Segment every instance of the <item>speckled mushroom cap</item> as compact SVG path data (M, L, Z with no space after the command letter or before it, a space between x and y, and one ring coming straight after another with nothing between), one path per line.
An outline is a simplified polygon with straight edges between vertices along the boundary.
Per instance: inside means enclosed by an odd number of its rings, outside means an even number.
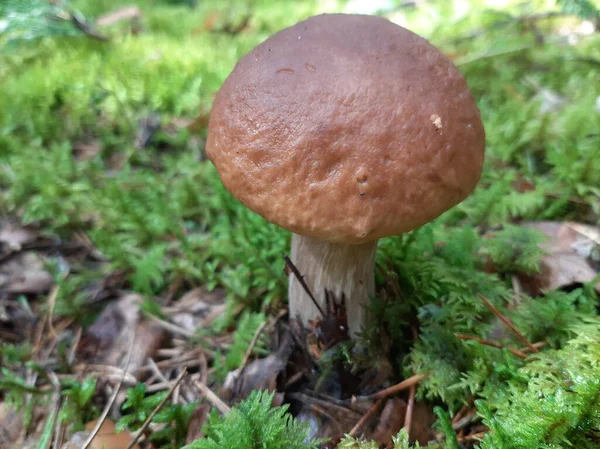
M462 76L452 62L423 38L383 18L359 15L325 14L308 19L273 35L241 59L216 96L210 117L206 153L216 167L225 187L245 205L268 220L299 234L333 242L361 243L411 230L432 220L467 197L476 186L482 170L485 137L479 111Z

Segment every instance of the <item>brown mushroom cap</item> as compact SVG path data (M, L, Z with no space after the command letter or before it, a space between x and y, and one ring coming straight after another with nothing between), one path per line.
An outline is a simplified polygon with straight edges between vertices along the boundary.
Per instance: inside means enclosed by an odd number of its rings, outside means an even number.
M479 111L462 76L452 62L423 38L383 18L359 15L325 14L308 19L273 35L241 59L216 96L210 118L206 150L227 189L245 205L268 220L298 234L333 242L360 243L408 231L427 223L467 197L476 186L482 170L485 137Z

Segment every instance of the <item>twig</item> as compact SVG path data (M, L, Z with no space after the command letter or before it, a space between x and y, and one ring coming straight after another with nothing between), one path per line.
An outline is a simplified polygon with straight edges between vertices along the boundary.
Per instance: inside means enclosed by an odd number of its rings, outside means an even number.
M85 20L84 18L79 16L75 13L71 12L70 14L70 18L74 25L80 30L87 35L97 40L102 41L107 41L110 39L104 35L93 29L92 25Z
M57 449L62 447L62 442L64 431L64 423L57 419L55 423L54 433L54 437L52 447ZM60 382L55 373L51 371L48 374L49 379L55 390L56 394L60 395ZM60 405L60 397L58 402Z
M76 333L70 350L67 356L67 362L69 366L72 366L75 360L77 348L78 348L82 335L82 329L83 328L79 327Z
M466 426L471 423L476 416L476 414L475 410L471 410L469 413L454 422L454 419L452 425L452 426L455 431L458 431L462 429Z
M404 390L408 389L412 386L417 384L428 376L421 374L416 374L405 380L393 386L380 391L374 394L366 396L357 396L352 398L352 402L364 401L381 399L386 398Z
M310 290L303 277L296 266L293 263L289 257L285 254L282 255L284 259L287 267L291 270L305 291L308 295L323 317L327 317L320 305L315 298L313 294Z
M484 437L487 433L487 431L483 431L483 432L474 433L474 434L467 435L463 437L458 438L458 441L462 443L463 442L464 442L476 439L480 439Z
M533 352L537 353L539 352L516 328L504 315L493 306L485 296L480 293L477 294L487 307L491 310L493 314L505 324L517 337L523 343L530 348Z
M174 324L160 319L155 316L151 315L150 317L152 321L164 328L172 333L183 336L187 338L191 338L194 334L194 333L184 329Z
M48 298L48 323L49 331L53 339L57 339L57 334L53 326L53 316L55 304L59 289L58 285L52 286L52 288Z
M540 349L548 345L548 343L543 341L541 342L537 342L532 344L532 346L538 349ZM531 348L529 347L519 348L520 351L525 353L530 352L531 352Z
M385 399L381 398L374 403L371 407L361 418L349 432L349 436L356 437L362 429L373 417L377 412L383 403Z
M211 404L216 408L224 415L228 415L231 411L230 407L226 404L206 385L200 381L195 381L194 384Z
M354 415L355 419L360 419L363 413L352 409L342 402L338 400L332 401L322 399L303 393L290 393L285 396L292 400L298 401L304 404L321 406L323 408L327 408L337 415L342 416Z
M514 349L505 347L503 345L487 340L478 337L461 334L454 334L457 339L468 341L474 341L481 344L493 347L499 349L506 349L514 355L524 359L528 357L525 353L519 350Z
M165 396L160 402L154 409L146 419L139 430L137 431L135 436L130 442L125 449L130 449L136 444L140 437L144 432L150 424L151 421L158 412L164 405L168 400L173 393L174 389L179 385L186 373L188 369L184 368L175 381L173 385Z
M136 336L134 328L134 334L132 337L129 349L126 358L122 376L109 400L106 405L96 424L88 437L80 449L87 449L90 445L106 419L118 395L128 370L132 355Z
M240 367L240 373L243 373L248 363L252 353L264 328L266 327L267 322L265 319L259 326L256 330L252 339L245 353L244 358Z
M411 385L409 392L409 397L405 417L404 423L404 427L406 430L408 436L410 439L411 428L415 402L416 392L416 385Z
M163 374L158 367L152 358L148 358L148 362L152 369L152 372L163 382L164 382L168 383L169 381ZM184 370L186 369L185 367Z
M470 397L467 401L456 414L453 419L452 422L453 425L460 420L465 413L466 413L473 404L476 397L476 393L470 396Z

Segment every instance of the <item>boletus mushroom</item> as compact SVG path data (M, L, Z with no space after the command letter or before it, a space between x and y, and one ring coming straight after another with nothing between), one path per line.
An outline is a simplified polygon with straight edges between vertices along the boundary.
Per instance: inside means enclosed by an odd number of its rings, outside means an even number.
M378 238L402 234L429 222L467 197L479 182L484 156L484 130L478 109L462 75L449 59L423 38L383 18L363 15L325 14L310 18L274 34L243 57L223 84L214 101L210 117L206 152L218 171L224 186L241 202L259 215L293 232L291 259L320 304L325 303L326 290L339 300L344 295L348 328L353 337L367 321L365 306L374 292L374 265ZM291 318L300 318L304 323L319 317L319 311L295 276L289 276L289 303Z

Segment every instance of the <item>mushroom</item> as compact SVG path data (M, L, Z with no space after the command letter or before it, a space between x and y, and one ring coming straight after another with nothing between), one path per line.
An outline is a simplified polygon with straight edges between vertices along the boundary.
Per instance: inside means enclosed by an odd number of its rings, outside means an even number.
M225 187L247 207L269 220L293 232L291 258L322 309L328 291L339 300L344 294L348 328L353 337L367 321L365 306L375 291L374 270L377 241L382 237L399 235L429 222L467 197L478 183L483 166L485 135L479 112L462 75L447 57L421 37L385 19L373 16L323 13L274 34L242 58L222 86L215 99L210 117L206 150ZM320 312L294 275L289 278L289 304L291 316L305 323L320 316Z

